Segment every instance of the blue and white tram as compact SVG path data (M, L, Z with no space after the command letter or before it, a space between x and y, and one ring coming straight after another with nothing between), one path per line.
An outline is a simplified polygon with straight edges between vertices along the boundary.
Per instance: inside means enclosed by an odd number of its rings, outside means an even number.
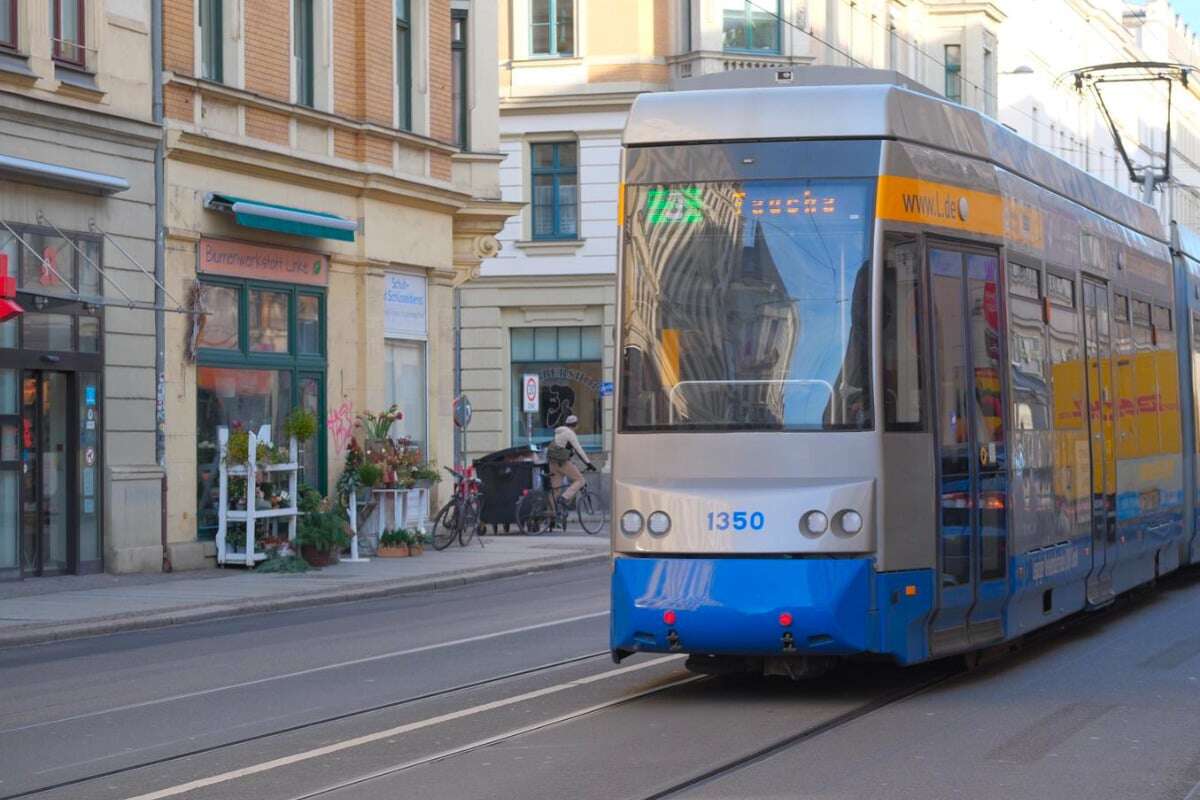
M1199 558L1194 371L1200 348L1200 241L1173 268L1171 240L1153 211L972 110L893 84L734 89L646 94L634 103L624 135L618 315L620 321L613 493L611 649L616 660L638 651L689 653L695 669L746 667L798 675L846 656L878 654L906 664L992 646L1079 611L1106 605L1117 595Z

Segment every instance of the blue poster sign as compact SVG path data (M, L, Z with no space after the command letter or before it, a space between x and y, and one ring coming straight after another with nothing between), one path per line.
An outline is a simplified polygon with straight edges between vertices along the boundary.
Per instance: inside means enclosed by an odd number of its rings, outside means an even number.
M97 401L96 385L87 385L85 388L85 404L89 406L95 406Z
M603 397L608 397L613 395L614 391L614 384L610 381L601 382L600 389L600 395Z

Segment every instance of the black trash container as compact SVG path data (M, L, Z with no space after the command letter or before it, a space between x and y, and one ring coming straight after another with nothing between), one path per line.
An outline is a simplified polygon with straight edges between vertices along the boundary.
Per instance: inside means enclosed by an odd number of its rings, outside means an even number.
M533 488L540 472L539 453L536 448L528 445L501 449L472 461L477 476L482 483L483 500L481 518L483 523L495 526L516 524L516 504L524 492Z

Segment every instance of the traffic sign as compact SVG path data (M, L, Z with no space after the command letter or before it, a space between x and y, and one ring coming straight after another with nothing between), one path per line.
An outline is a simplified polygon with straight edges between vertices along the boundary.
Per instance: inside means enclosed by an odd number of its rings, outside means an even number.
M527 373L522 376L523 396L523 409L525 413L534 413L538 412L540 403L540 379L538 374L534 373Z

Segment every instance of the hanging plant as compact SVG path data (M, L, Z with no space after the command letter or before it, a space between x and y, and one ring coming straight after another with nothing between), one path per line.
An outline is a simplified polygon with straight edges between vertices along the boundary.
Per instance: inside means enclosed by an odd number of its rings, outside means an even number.
M307 442L315 435L317 428L317 419L313 413L301 406L292 410L285 419L283 426L283 432L286 436L296 438L299 443Z

